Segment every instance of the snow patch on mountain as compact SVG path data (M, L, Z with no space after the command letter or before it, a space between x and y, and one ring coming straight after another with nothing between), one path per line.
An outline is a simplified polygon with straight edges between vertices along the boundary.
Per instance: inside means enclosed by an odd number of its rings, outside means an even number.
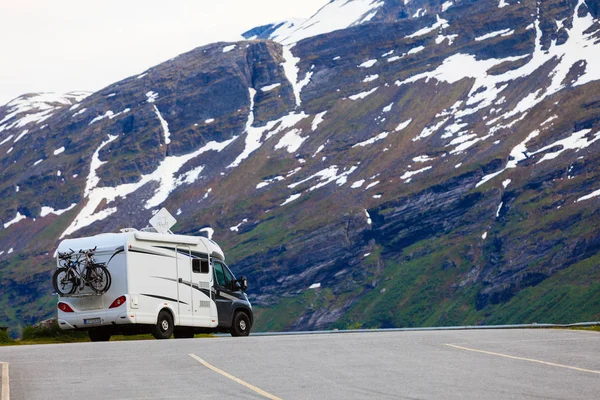
M53 214L59 216L66 212L67 212L73 209L77 206L77 203L72 203L70 206L64 209L59 210L55 210L54 208L46 206L42 206L41 208L40 217L45 217L48 215Z
M490 180L501 174L508 169L512 169L516 168L518 163L528 157L526 144L531 140L539 135L539 130L535 130L527 136L527 138L512 149L510 153L509 160L506 166L501 170L497 172L484 176L476 185L476 188L484 184Z
M21 96L13 100L6 104L7 113L0 122L0 132L15 128L21 128L32 123L39 124L52 116L56 111L68 106L70 107L79 102L91 94L87 92L71 92L66 94L46 93L29 94Z
M364 147L371 144L384 139L389 135L389 132L382 132L382 133L365 141L356 144L351 147L353 148L360 147Z
M115 114L112 110L109 110L105 112L105 114L97 116L90 121L88 125L91 125L102 120L107 118L111 120L121 115L129 112L131 110L127 108Z
M447 11L450 7L454 5L454 2L452 1L447 1L442 4L442 12L443 12Z
M16 217L6 223L4 223L4 229L6 229L12 225L17 223L21 221L22 220L26 219L26 216L21 214L19 213L21 212L17 212Z
M509 28L501 30L492 32L475 38L475 41L483 41L499 36L508 36L514 34L514 30L513 30Z
M376 87L372 89L371 90L362 92L348 97L349 99L354 101L363 99L375 92L378 88L379 87Z
M395 131L399 131L403 130L407 127L412 123L412 119L409 119L399 124L395 129Z
M245 218L237 225L229 228L231 232L239 232L239 229L243 224L248 222L248 219Z
M256 90L252 88L249 88L250 105L248 118L245 131L246 135L245 147L243 151L227 168L233 168L238 166L255 151L261 147L263 143L275 135L285 130L293 127L302 120L308 117L304 112L297 114L293 112L279 119L267 122L263 127L253 127ZM306 138L300 138L297 130L291 133L289 132L280 140L281 145L278 144L275 148L280 148L287 147L288 151L298 148ZM263 142L263 135L267 133L266 137Z
M284 206L298 199L301 195L302 194L294 194L292 195L282 203L281 202L280 206Z
M368 0L333 0L324 6L315 14L307 20L291 21L279 24L276 30L269 35L270 39L285 45L293 45L303 39L314 36L342 29L370 21L376 14L378 8L384 5L384 1Z
M261 87L260 90L263 92L268 92L273 90L281 86L281 83L276 83L274 84L273 84Z
M84 113L87 111L87 108L84 108L80 110L72 115L72 117L75 117Z
M414 142L426 138L430 136L439 130L450 118L446 118L431 126L424 128L420 134L416 137L411 140Z
M325 114L327 113L327 111L323 111L323 112L316 114L312 122L311 127L311 128L313 132L317 130L318 126L323 122Z
M284 62L281 64L284 70L286 76L288 80L292 86L296 102L296 106L299 107L301 104L301 99L300 95L302 87L299 85L298 80L299 67L297 65L300 60L300 58L294 56L290 48L284 45L283 50L283 54Z
M292 189L313 179L317 179L321 182L309 188L308 191L313 191L327 185L328 184L334 182L339 186L344 185L347 181L347 177L355 171L359 166L353 166L349 168L345 168L342 172L337 165L333 165L316 173L302 180L289 185L288 184L288 188Z
M370 59L358 65L359 68L363 68L367 69L372 67L377 63L377 59Z
M557 147L561 147L561 149L547 153L538 161L538 164L548 160L551 160L556 158L562 153L567 150L573 150L578 151L584 149L600 139L600 132L597 132L592 139L588 140L586 137L591 131L591 129L584 129L573 133L570 137L557 141L529 154L532 155L538 154Z
M414 38L426 35L436 30L440 30L447 29L449 26L448 21L439 17L437 14L436 18L436 22L432 25L421 29L417 31L412 34L407 36L407 38Z
M148 104L149 103L154 103L158 97L158 93L157 93L153 91L148 91L146 94Z
M170 138L171 133L170 132L168 122L164 119L157 106L155 105L154 104L153 108L156 115L160 122L164 137L165 144L169 145L171 141Z
M96 173L96 171L107 161L101 161L99 157L99 153L104 147L112 142L119 137L116 135L109 135L108 140L103 141L93 154L91 163L90 164L90 171L87 178L86 182L86 186L84 190L84 197L88 197L93 189L97 186L100 181L100 179Z
M289 153L293 154L299 149L302 144L309 137L301 137L300 134L303 131L299 129L292 129L285 134L275 146L275 150L285 148Z
M582 201L588 200L593 198L596 197L600 196L600 189L581 197L576 200L576 203Z
M106 162L99 160L99 153L101 149L118 137L110 135L108 140L103 142L95 152L92 160L84 194L87 200L84 207L60 237L62 238L109 216L118 211L116 207L95 211L104 200L108 205L118 197L124 198L150 182L155 182L159 184L153 195L143 206L147 209L151 209L163 203L168 197L171 192L184 183L193 183L193 179L199 176L200 167L193 172L189 172L176 176L177 172L189 161L208 151L215 151L220 152L235 140L238 136L223 142L212 141L194 152L181 156L168 156L162 161L154 172L141 176L139 181L135 183L123 184L116 187L97 187L99 183L99 178L96 173L97 169Z
M284 180L286 179L282 176L276 176L276 177L269 179L263 181L256 185L256 188L257 190L268 186L273 183Z
M417 175L426 171L432 169L432 166L429 166L413 171L407 171L399 178L406 181L406 183L409 183L413 176Z

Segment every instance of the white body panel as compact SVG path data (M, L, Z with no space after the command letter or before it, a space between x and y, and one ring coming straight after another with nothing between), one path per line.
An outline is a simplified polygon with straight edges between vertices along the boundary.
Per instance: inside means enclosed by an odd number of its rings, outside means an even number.
M69 304L75 312L65 312L58 310L59 327L65 329L97 327L103 325L142 324L152 325L156 324L159 311L166 308L173 314L175 326L214 328L218 326L217 307L212 295L213 281L212 262L208 262L208 269L192 271L192 259L196 259L197 267L199 257L210 260L214 257L223 261L225 255L216 243L206 238L144 232L128 232L124 233L106 234L76 239L67 239L60 243L57 252L76 251L96 248L95 262L105 262L113 280L108 291L101 295L96 295L87 287L70 296L59 297L59 301ZM119 296L125 296L126 300L124 304L114 308L108 308Z

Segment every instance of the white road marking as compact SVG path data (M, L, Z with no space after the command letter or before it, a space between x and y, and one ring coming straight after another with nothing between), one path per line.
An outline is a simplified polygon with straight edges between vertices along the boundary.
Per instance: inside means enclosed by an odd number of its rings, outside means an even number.
M272 400L281 400L280 398L275 396L271 394L232 375L220 369L213 366L201 358L193 354L188 355L206 367L244 386L263 396Z
M446 346L451 347L462 350L480 353L484 354L497 356L506 358L519 360L542 364L557 367L569 369L584 372L592 373L596 374L600 374L600 371L581 368L573 366L566 365L539 360L528 358L515 356L499 353L469 348L455 345L451 344L443 344Z
M488 344L511 343L523 343L536 342L541 343L545 342L562 341L571 341L594 340L600 340L600 335L597 337L576 337L578 338L572 337L563 338L541 339L534 339L512 340L507 340L485 341L478 341L478 344ZM467 342L463 344L468 344ZM459 344L454 344L457 345Z
M2 364L2 374L1 381L2 389L0 397L0 400L10 400L9 374L9 365L8 363L0 363L1 364Z

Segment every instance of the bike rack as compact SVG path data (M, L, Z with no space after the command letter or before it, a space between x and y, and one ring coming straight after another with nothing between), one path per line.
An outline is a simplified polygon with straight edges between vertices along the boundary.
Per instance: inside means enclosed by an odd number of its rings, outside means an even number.
M88 297L97 296L101 296L105 293L98 293L92 292L94 293L79 293L69 294L61 296L61 297L65 298L70 297Z

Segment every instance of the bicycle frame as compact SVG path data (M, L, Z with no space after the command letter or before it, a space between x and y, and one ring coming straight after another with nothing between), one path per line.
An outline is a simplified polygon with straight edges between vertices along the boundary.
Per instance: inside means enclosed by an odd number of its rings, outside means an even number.
M90 272L95 265L102 265L96 263L93 257L94 255L95 249L81 250L77 253L71 249L71 253L62 253L62 263L61 265L74 273L78 279L77 286L79 286L79 290L81 290L90 283L89 276L89 270ZM76 254L75 259L71 258Z

